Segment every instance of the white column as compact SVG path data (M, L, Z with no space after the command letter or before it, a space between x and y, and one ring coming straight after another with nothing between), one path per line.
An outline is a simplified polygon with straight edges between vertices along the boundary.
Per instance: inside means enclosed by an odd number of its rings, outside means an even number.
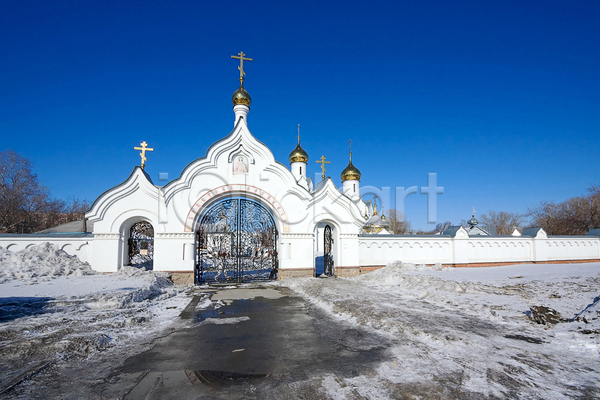
M300 179L302 177L306 178L306 163L302 162L292 162L291 165L291 171L296 180Z
M244 105L236 105L232 108L234 109L235 117L234 126L238 124L239 119L243 117L243 121L247 124L247 116L249 112L249 107Z
M358 196L359 192L359 181L357 180L345 180L347 181L343 181L343 193L347 196L353 199Z

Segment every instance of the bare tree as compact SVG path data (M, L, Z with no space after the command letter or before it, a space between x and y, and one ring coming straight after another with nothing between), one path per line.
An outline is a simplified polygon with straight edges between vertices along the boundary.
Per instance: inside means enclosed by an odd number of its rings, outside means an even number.
M531 223L535 226L541 226L548 234L557 235L584 235L591 229L600 228L600 186L591 186L588 190L588 196L570 198L560 203L548 202L544 202L539 205L529 209L528 213L531 217Z
M447 221L443 223L438 223L435 228L431 233L434 234L442 233L443 232L451 226L452 226L452 223L449 221Z
M63 223L70 222L82 219L87 211L90 209L91 205L87 200L82 200L75 198L68 198L65 203L64 211L63 212L65 216Z
M398 212L396 209L391 209L388 213L387 220L389 227L390 232L394 234L404 234L409 232L411 228L411 224L405 218L402 212Z
M44 211L47 204L48 194L48 189L40 185L35 174L31 172L32 166L30 161L11 150L0 152L0 230L4 232L18 232L17 225L21 225L21 232L26 225L29 232L39 227L37 214Z
M515 228L521 228L523 225L525 220L525 216L521 214L501 211L499 212L489 210L487 214L482 214L480 218L482 221L490 230L494 229L498 235L509 235L513 232Z
M588 197L590 202L589 221L589 229L600 228L600 185L592 185L588 190Z
M39 184L37 177L32 171L32 163L12 150L0 152L0 232L19 233L28 233L49 228L68 222L74 221L82 218L89 207L89 202L76 199L64 201L56 199L50 199L48 189Z

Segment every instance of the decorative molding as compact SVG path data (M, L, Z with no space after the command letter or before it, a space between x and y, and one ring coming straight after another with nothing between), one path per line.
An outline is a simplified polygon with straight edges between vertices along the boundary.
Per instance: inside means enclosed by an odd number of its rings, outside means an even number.
M156 233L155 235L155 239L195 239L194 234L195 233Z
M94 239L97 240L105 240L120 239L121 236L120 233L95 233L94 235Z
M150 178L141 168L136 166L132 172L126 180L120 184L106 191L99 196L92 205L90 209L86 214L86 218L91 222L97 222L104 219L107 210L119 201L131 195L140 190L152 200L159 201L158 187L153 184Z
M280 239L284 239L303 238L314 238L314 234L312 233L284 233L280 235Z
M234 158L239 155L243 155L247 157L249 161L249 164L254 165L256 162L252 154L245 149L243 143L240 143L238 147L230 152L230 153L228 157L228 163L230 164L232 163Z
M229 184L212 189L204 193L191 208L186 219L185 226L185 232L192 232L194 222L196 218L197 214L208 201L228 193L236 193L236 192L254 195L259 197L271 205L272 209L278 215L283 226L283 233L289 233L290 230L288 217L282 205L278 202L274 196L263 190L254 186L242 184Z

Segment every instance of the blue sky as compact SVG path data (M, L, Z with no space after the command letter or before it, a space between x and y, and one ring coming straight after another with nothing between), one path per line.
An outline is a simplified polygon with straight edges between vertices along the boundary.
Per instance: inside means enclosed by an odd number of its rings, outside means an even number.
M158 174L166 171L173 180L191 160L204 156L209 145L230 133L233 122L231 95L238 86L237 62L229 57L242 51L255 60L246 64L246 87L253 99L248 124L254 136L271 148L277 160L285 164L295 144L297 123L301 123L302 145L309 154L309 173L319 173L318 158L324 154L331 163L327 173L341 186L339 175L347 163L347 139L353 139L353 162L362 172L361 186L390 187L393 199L394 187L427 186L427 173L437 173L438 186L444 186L444 194L438 196L437 222L468 220L472 206L480 213L490 210L520 212L543 201L559 201L585 193L587 186L600 183L598 156L600 148L600 30L598 1L513 1L493 2L471 1L316 2L92 1L26 1L4 1L0 15L0 150L12 149L31 160L41 182L58 198L74 197L93 201L101 192L124 181L140 159L134 148L144 139L154 149L145 168L158 185ZM428 230L425 194L409 195L405 204L405 214L415 227Z

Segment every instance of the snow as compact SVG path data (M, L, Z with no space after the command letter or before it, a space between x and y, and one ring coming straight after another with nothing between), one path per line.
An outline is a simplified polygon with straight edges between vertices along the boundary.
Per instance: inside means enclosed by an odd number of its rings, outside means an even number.
M69 256L66 252L57 250L56 247L48 243L31 247L25 250L17 252L13 252L0 247L0 284L15 279L21 279L33 283L40 281L47 280L57 276L80 276L97 274L88 264L80 261L77 257Z
M242 322L248 321L251 319L247 316L243 316L241 317L217 318L208 318L199 323L199 325L205 324L221 325L232 324L236 324Z
M64 362L85 358L110 349L120 349L125 351L140 346L179 324L184 324L177 317L190 300L183 287L176 287L164 274L127 267L114 274L100 274L94 271L86 264L49 244L43 244L16 253L0 248L0 368L6 372L0 375L0 390L12 379L41 361Z
M581 396L600 395L600 305L600 263L574 264L528 264L480 268L461 268L429 267L396 262L374 272L350 278L307 278L281 281L281 285L287 286L340 321L367 329L393 343L389 350L389 360L381 363L376 369L352 378L324 377L322 381L323 390L332 398L364 397L369 398L451 398L455 397L540 398L560 399ZM542 325L534 322L532 311L539 305L558 311L564 322Z

